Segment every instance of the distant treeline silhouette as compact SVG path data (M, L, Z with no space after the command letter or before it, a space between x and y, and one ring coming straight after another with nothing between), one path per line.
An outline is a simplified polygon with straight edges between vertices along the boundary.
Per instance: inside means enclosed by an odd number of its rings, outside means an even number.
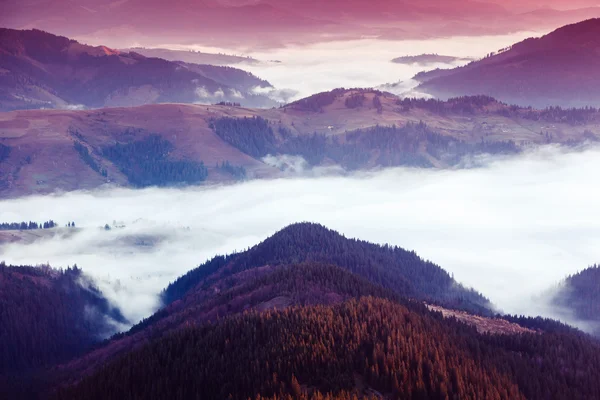
M50 220L42 223L31 222L33 221L26 222L0 223L0 230L27 230L46 229L50 229L59 225L53 220ZM73 222L73 227L75 226ZM71 226L71 223L68 224Z

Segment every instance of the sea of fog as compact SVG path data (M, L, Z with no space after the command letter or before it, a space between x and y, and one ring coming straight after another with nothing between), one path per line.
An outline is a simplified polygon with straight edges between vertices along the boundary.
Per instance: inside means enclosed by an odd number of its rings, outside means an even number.
M244 55L259 59L262 63L254 65L241 64L237 66L271 82L277 90L270 93L275 99L286 102L336 88L375 87L390 83L399 83L397 87L384 89L400 95L414 88L417 83L411 79L417 72L438 68L450 68L466 63L446 64L437 64L425 66L395 64L390 61L396 57L429 53L459 57L480 58L491 52L511 45L528 37L539 36L545 32L521 32L508 35L469 37L451 37L443 39L425 40L385 40L373 38L359 40L331 41L307 45L295 45L265 50L212 48L199 45L195 46L182 46L175 44L157 44L156 48L187 49L206 52Z
M546 147L516 158L489 160L481 168L460 170L390 169L347 176L291 177L284 179L251 181L228 186L140 190L118 189L39 196L0 201L0 221L42 221L51 218L63 224L74 220L80 231L75 234L61 235L27 244L19 243L0 246L0 259L12 264L50 264L55 267L65 267L76 264L95 279L101 290L133 321L146 317L159 307L158 294L169 282L213 256L246 249L291 223L305 221L321 223L346 235L378 243L388 243L412 250L450 271L457 280L482 292L501 310L512 313L553 315L535 296L558 283L562 278L600 260L600 187L596 184L600 163L600 149L566 152L554 147ZM101 228L107 224L114 228L108 231Z

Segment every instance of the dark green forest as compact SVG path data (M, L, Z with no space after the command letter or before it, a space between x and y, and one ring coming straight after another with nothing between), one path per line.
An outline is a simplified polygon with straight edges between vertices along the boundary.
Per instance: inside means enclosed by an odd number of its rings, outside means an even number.
M591 329L596 335L600 336L600 265L593 265L575 274L568 276L551 294L553 304L563 310L572 313L574 318L589 324Z
M75 267L59 270L48 267L9 266L0 261L0 393L12 392L14 396L32 396L37 387L40 369L54 365L79 355L115 331L112 323L125 323L126 321L119 311L111 306L93 284L82 273L81 269Z
M318 224L302 223L289 226L259 244L244 252L225 257L219 256L192 270L168 286L163 293L163 303L168 304L183 297L188 291L200 283L208 286L213 279L224 279L222 274L211 277L216 271L223 270L227 275L267 265L288 265L306 262L315 262L336 265L369 281L392 291L403 297L436 302L455 308L490 314L489 301L480 294L457 283L447 272L437 265L421 258L414 252L408 251L399 247L378 245L355 239L349 239Z
M433 167L432 162L427 156L450 165L457 165L466 155L489 154L515 154L520 151L513 141L493 142L482 141L474 144L436 133L424 123L408 123L401 127L393 126L379 126L351 131L338 136L328 136L317 132L310 135L296 135L286 128L279 125L275 131L269 121L260 117L240 118L223 117L212 121L211 126L219 137L244 152L256 158L261 158L267 155L285 154L302 156L311 166L318 165L327 159L333 161L348 170L356 170L361 168L406 166L413 167Z
M208 171L202 162L183 160L173 160L169 158L169 154L174 148L173 144L157 135L150 135L144 139L125 144L117 143L111 146L103 147L102 152L103 156L113 162L128 179L131 184L136 187L160 186L168 186L182 184L197 184L202 182L208 177Z
M101 167L91 155L87 147L80 142L75 140L74 144L74 148L78 153L83 162L88 165L91 169L105 177L107 176L107 171Z

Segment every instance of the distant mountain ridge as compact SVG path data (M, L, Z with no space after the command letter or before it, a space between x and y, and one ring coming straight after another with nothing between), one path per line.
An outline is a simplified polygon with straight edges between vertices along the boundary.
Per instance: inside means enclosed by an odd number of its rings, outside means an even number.
M600 16L600 7L569 10L539 10L539 3L533 5L527 13L514 9L498 1L447 0L443 2L428 0L423 1L405 0L399 1L375 0L367 3L362 0L336 1L305 0L301 2L286 0L229 1L211 0L196 2L174 0L167 3L154 0L143 1L85 0L72 1L56 0L7 0L0 23L11 28L36 28L84 39L97 38L114 47L129 45L154 46L159 43L200 44L236 48L284 46L291 43L307 43L343 39L358 39L365 36L392 39L412 39L505 34L529 30L543 31L591 17Z
M148 58L136 53L125 53L102 46L95 47L84 45L70 39L35 30L23 31L0 29L0 85L0 111L42 108L96 108L110 106L132 106L145 104L170 102L187 103L231 101L257 106L272 106L276 104L266 97L252 92L253 87L271 87L269 83L243 71L224 67L210 67L211 75L218 77L218 81L207 77L206 67L176 63L156 58ZM229 83L228 75L233 77Z
M134 187L192 185L287 176L301 173L286 161L284 156L293 156L301 162L306 173L318 167L333 167L342 172L401 166L436 168L472 166L478 155L495 154L510 156L532 147L551 143L566 146L574 146L600 140L600 110L591 108L577 109L552 108L541 110L511 106L485 96L461 97L447 101L399 98L392 94L370 89L338 89L309 97L279 108L262 109L241 107L233 102L214 105L158 104L144 106L75 111L59 110L35 110L0 113L0 197L14 197L26 194L97 188L104 185ZM236 75L220 69L213 75L212 66L202 72L218 80L222 70L229 79L243 86L247 80L236 81Z
M391 61L398 64L412 65L413 64L423 65L425 66L438 63L451 64L451 63L471 61L473 60L470 58L466 58L451 56L435 54L421 54L419 55L407 56L403 56L392 59Z
M466 95L488 95L509 103L537 107L557 106L570 107L600 106L600 19L590 19L585 21L560 28L551 33L540 38L530 38L483 59L451 70L438 70L419 74L414 78L422 82L416 90L442 98Z
M220 54L210 53L188 50L176 50L160 48L154 48L134 47L122 50L123 52L134 52L149 57L154 57L164 59L170 61L179 61L196 64L225 65L248 64L257 64L262 62L254 58L227 54Z

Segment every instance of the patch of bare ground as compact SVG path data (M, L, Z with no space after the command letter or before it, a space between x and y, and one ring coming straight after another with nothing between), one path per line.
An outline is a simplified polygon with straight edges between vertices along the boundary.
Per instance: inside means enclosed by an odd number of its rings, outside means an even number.
M454 318L463 323L474 326L479 333L504 334L511 335L529 333L539 333L535 331L510 322L500 318L491 318L483 317L467 313L467 312L448 309L438 306L427 304L427 308L432 311L439 312L446 318Z

